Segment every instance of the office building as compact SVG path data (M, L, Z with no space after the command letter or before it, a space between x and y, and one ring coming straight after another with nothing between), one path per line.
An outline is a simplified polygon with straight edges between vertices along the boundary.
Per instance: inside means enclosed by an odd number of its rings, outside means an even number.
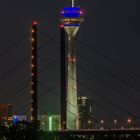
M2 104L4 103L0 104L0 123L6 125L10 124L11 122L12 124L13 117L12 119L13 110L12 112L13 106L10 104Z
M83 97L78 97L78 129L92 129L94 124L92 123L94 123L93 118L93 103L91 99L87 97L85 97L81 96Z

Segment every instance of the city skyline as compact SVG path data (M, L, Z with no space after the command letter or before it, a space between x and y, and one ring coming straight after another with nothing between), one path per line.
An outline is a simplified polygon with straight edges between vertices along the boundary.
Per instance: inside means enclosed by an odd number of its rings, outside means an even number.
M78 87L79 91L92 97L95 101L111 111L116 113L124 119L130 116L124 113L114 106L97 96L94 92L94 90L98 91L103 96L120 106L129 112L139 116L140 112L137 107L139 104L123 96L113 89L108 86L104 83L92 77L89 72L96 75L98 77L132 98L139 102L140 97L139 86L140 77L121 68L112 61L108 60L107 57L111 58L139 75L140 68L138 60L140 59L139 52L139 32L140 30L139 25L140 21L138 17L140 13L138 6L138 3L127 0L128 1L120 1L114 2L110 1L106 2L102 1L83 1L79 0L76 4L84 8L85 20L78 34L77 39L89 45L91 49L82 45L77 41L77 53L78 51L77 59L79 67L77 67L78 80L91 89L90 91L83 87L79 83ZM60 20L60 12L63 7L66 6L67 1L58 3L54 0L50 2L43 0L40 2L35 2L31 0L30 2L25 1L20 3L16 0L14 2L8 1L2 2L1 8L1 16L3 19L0 24L1 32L1 44L0 53L7 49L15 41L25 33L30 32L32 23L35 19L38 22L39 28L51 37L55 36L59 32ZM10 69L26 56L30 53L31 44L30 35L25 41L7 53L1 56L1 60L0 60L2 67L0 72L2 74ZM30 73L29 60L24 66L15 73L0 81L2 95L0 95L1 99L7 93L29 78ZM59 71L55 70L51 67L40 75L40 81L50 88L60 83L59 82ZM59 57L59 45L52 41L38 53L50 63ZM51 112L52 107L57 113L59 100L54 94L50 92L40 99L40 106L47 112ZM28 103L28 98L30 95L30 90L26 89L23 93L19 94L13 99L8 101L8 103L14 104L17 111L24 103ZM113 117L96 105L95 114L96 118L100 118L104 115L107 118ZM47 37L40 35L39 36L40 41L39 46L47 41ZM90 64L85 60L89 60L104 69L104 71ZM39 60L39 71L46 65L46 63ZM118 77L121 81L104 72L107 71ZM39 92L40 94L46 90L39 85ZM54 90L59 96L59 86ZM102 55L93 50L95 47ZM86 72L79 68L81 67L89 71L85 73ZM59 34L55 39L59 42ZM124 81L133 86L131 87L122 81ZM56 66L58 67L60 61L57 61ZM23 111L19 110L20 114ZM83 58L79 57L83 55Z

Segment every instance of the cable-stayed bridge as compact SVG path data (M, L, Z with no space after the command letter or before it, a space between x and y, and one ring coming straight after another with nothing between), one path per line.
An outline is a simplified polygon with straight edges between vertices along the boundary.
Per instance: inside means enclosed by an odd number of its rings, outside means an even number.
M89 136L88 139L92 139L94 137L100 137L101 134L104 137L120 137L117 135L122 135L122 137L126 136L129 137L133 136L134 137L139 137L139 127L140 117L135 114L135 113L130 111L119 104L109 98L95 88L90 86L84 82L80 79L72 79L77 81L79 87L77 91L79 96L90 96L95 106L106 113L111 118L110 122L113 122L114 117L116 119L119 127L115 128L115 124L111 125L108 123L104 123L102 128L100 125L100 118L94 117L95 127L97 129L87 130L78 130L72 131L70 130L53 132L53 136L59 139L63 136L67 137L67 135L74 139ZM16 72L19 71L24 72L23 68L27 69L26 73L28 73L22 82L18 82L16 87L11 89L7 87L9 92L2 94L0 101L5 103L6 102L17 101L16 97L20 95L21 101L24 96L27 101L24 103L20 102L21 106L16 108L15 113L24 114L29 114L30 110L30 102L31 80L31 66L30 68L31 63L31 44L32 40L30 31L22 36L17 40L9 47L7 49L0 53L1 58L6 56L11 59L9 55L12 52L17 52L19 46L21 42L26 41L30 44L28 47L29 51L25 56L23 55L19 61L17 60L16 64L9 69L5 72L0 75L1 82L10 80L11 76L17 77L16 81L20 73ZM54 82L55 77L52 77L52 86L43 82L42 78L46 73L51 74L48 69L50 68L54 70L56 74L60 74L60 69L59 62L60 64L59 50L58 53L58 58L56 58L52 61L43 57L42 53L38 50L45 48L49 51L49 43L51 42L56 45L58 50L60 49L60 40L56 37L60 37L59 31L53 38L45 32L38 28L38 40L39 44L37 48L39 53L38 53L37 57L40 62L38 66L38 76L42 74L43 76L38 78L37 82L40 87L38 96L39 96L38 100L41 100L41 97L50 93L54 95L60 102L59 88L60 84L59 78ZM122 90L108 81L84 67L78 63L77 65L78 71L82 71L84 74L89 76L101 82L105 86L110 89L115 91L118 95L134 104L138 106L140 102L138 99ZM78 60L83 60L89 64L90 66L95 67L99 70L121 83L128 88L139 94L140 89L133 84L121 78L105 68L101 66L94 61L88 58L77 52ZM86 50L87 49L98 55L103 58L117 66L124 71L128 72L132 76L139 78L139 75L118 62L102 53L97 49L92 46L90 46L78 39L76 39L77 43ZM99 98L104 101L111 106L124 113L128 118L121 117L120 113L114 111L103 104L96 101L96 98ZM39 112L48 113L45 109L46 104L43 104L44 107L38 105ZM60 110L58 106L56 110L51 108L51 115ZM80 88L84 88L90 95L85 94ZM44 40L49 39L46 41L41 41L44 35ZM129 117L131 120L129 123L127 120ZM49 56L50 54L46 52L44 53ZM45 91L41 90L42 87ZM52 100L51 98L51 102L55 102ZM52 132L48 132L51 135Z

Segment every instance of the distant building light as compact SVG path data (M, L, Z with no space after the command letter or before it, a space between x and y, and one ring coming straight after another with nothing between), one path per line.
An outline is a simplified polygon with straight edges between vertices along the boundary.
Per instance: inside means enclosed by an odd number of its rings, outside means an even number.
M101 120L100 123L103 124L104 122L104 120Z
M81 97L82 100L89 99L86 97Z
M88 123L91 124L91 121L89 119Z
M35 119L32 117L29 119L32 121Z

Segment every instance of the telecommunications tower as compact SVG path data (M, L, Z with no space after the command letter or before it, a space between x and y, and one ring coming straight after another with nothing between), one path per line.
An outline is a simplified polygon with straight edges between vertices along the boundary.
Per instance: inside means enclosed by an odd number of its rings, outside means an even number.
M68 67L67 71L68 71L67 83L67 87L66 102L67 100L66 107L66 129L73 130L77 129L78 112L77 103L77 86L76 69L76 54L75 49L76 51L75 44L75 37L78 30L83 20L82 15L83 17L83 12L80 7L75 7L74 2L74 0L70 0L70 4L69 7L65 7L61 12L62 17L61 21L64 26L64 28L68 36Z

